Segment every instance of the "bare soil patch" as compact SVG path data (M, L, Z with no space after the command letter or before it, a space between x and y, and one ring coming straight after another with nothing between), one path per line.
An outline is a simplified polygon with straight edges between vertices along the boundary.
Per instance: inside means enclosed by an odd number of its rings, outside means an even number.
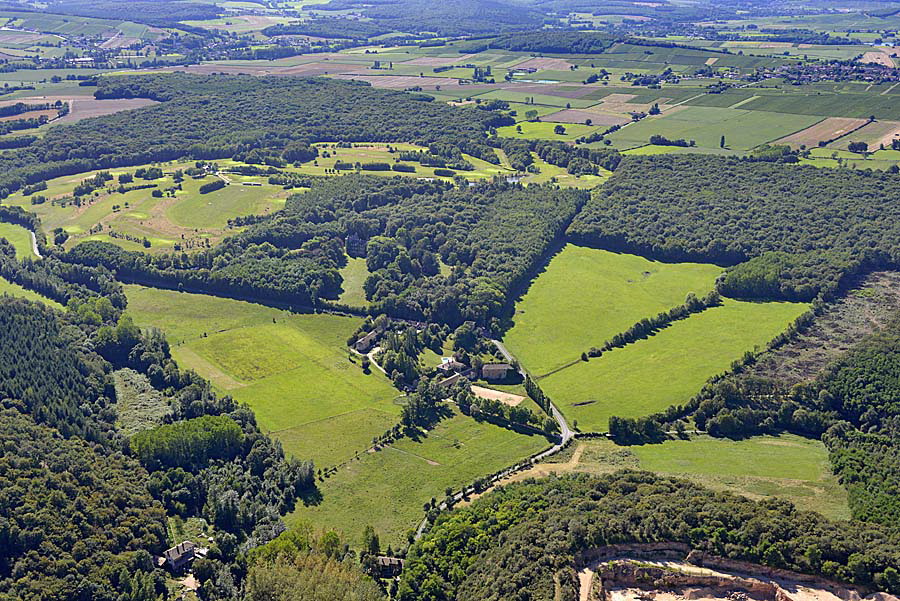
M864 53L862 60L863 63L870 63L877 64L892 68L894 67L894 62L890 55L881 51L872 51Z
M802 145L809 147L816 147L820 141L832 140L843 136L860 128L868 122L864 119L836 117L829 117L807 128L780 139L776 143L788 144L795 147Z
M484 399L493 400L497 400L509 406L518 406L521 402L525 400L525 397L488 388L473 385L471 388L472 392L477 396Z
M853 132L852 141L863 141L869 144L869 150L878 150L881 144L886 148L891 148L891 144L894 139L900 138L900 121L881 121L880 120L866 124L858 130Z

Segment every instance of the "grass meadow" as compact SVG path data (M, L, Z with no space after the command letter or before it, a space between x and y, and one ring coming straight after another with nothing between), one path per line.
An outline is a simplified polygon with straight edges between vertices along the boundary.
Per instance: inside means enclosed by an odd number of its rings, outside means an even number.
M364 374L355 358L352 362L345 347L346 340L359 324L360 319L328 315L303 315L241 301L128 285L126 289L130 312L141 327L155 326L165 332L172 346L172 353L180 367L193 369L212 382L217 390L249 405L254 411L261 427L281 440L286 450L302 459L312 458L320 467L343 461L369 446L373 437L379 435L396 423L401 407L395 400L398 394L387 379L374 369L371 374Z
M16 256L19 260L26 258L37 258L34 254L31 240L30 233L26 228L15 224L0 222L0 238L4 238L10 242L16 249Z
M684 302L686 295L691 292L700 296L711 290L722 269L714 265L690 263L674 264L655 262L642 257L571 245L552 258L546 269L533 283L516 307L514 326L505 336L504 341L526 368L537 377L577 359L592 346L598 347L615 334L623 331L641 319L667 310Z
M286 522L309 521L320 527L337 529L355 541L367 525L373 526L379 535L383 546L405 544L408 531L415 529L423 517L423 505L433 499L442 500L447 487L458 488L481 476L497 471L549 446L544 437L523 435L456 413L439 424L420 440L403 439L377 452L367 453L339 468L335 474L318 484L322 497L320 504L298 507Z
M340 303L357 307L366 307L368 304L363 286L369 274L365 258L352 257L348 257L347 265L340 269L340 273L343 279L343 290L338 300Z
M674 323L649 338L608 352L587 362L579 362L540 380L541 387L553 399L570 421L576 420L581 431L607 431L610 416L637 417L663 410L671 405L684 403L697 393L707 379L726 370L747 351L763 347L809 307L805 304L781 302L757 303L725 299L723 304Z
M701 436L685 440L671 440L658 444L622 447L606 439L589 439L577 442L569 451L516 477L573 471L595 473L605 473L624 468L647 470L688 479L717 490L730 491L755 499L778 497L791 501L800 509L816 511L834 519L850 519L850 513L846 492L831 471L827 449L820 441L783 433L779 436L757 436L742 441Z
M56 309L63 310L63 306L57 302L41 295L31 290L25 288L0 276L0 296L7 295L15 297L43 303Z
M65 176L48 181L48 189L38 193L48 198L46 203L31 205L31 198L18 193L11 195L6 202L36 213L41 219L46 233L60 226L71 236L65 245L69 248L84 240L101 240L114 243L128 250L157 251L171 251L176 244L193 239L204 245L206 240L216 242L228 233L228 220L240 216L267 213L283 207L288 193L279 186L268 185L266 177L242 178L235 176L232 185L206 194L199 194L199 187L214 180L215 175L197 179L186 177L174 197L153 198L153 188L118 193L116 181L109 182L110 188L99 189L89 201L80 207L71 204L64 206L53 203L52 199L70 195L77 184L99 172L94 171L72 176ZM132 185L152 183L162 190L175 186L172 173L189 165L182 163L170 163L162 166L166 176L149 182L137 180ZM113 176L133 172L134 168L109 170ZM145 238L150 241L151 247L146 249L140 241ZM130 240L121 236L111 236L112 232L138 239ZM263 184L252 186L242 185L243 181Z

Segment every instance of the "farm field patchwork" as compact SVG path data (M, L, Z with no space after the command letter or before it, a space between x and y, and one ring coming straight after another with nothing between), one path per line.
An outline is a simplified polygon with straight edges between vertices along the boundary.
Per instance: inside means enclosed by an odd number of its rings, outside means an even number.
M393 401L398 393L378 371L364 375L358 363L349 359L345 346L346 340L359 324L360 319L328 315L302 315L242 301L128 285L126 289L129 300L129 311L141 327L158 327L166 334L172 346L172 353L180 367L193 369L212 382L219 391L249 405L254 411L261 427L282 440L286 451L302 459L312 458L319 465L331 465L365 449L373 437L381 434L396 422L401 407ZM344 417L354 414L363 415L361 419Z
M580 362L539 380L541 387L556 403L569 420L576 420L582 431L607 431L610 416L637 417L661 411L674 404L682 404L688 401L710 377L723 372L745 352L763 347L808 308L808 304L781 302L758 303L724 299L723 304L676 322L647 339L608 352L587 362Z
M690 291L700 297L714 288L715 279L723 270L716 265L691 263L673 264L651 261L641 257L572 245L568 245L550 261L544 272L535 280L516 308L515 323L504 339L509 348L533 375L539 376L577 359L592 346L600 346L610 337L625 330L638 321L681 304Z
M650 117L625 127L609 136L617 148L630 148L647 143L652 135L661 135L670 139L695 140L697 146L703 148L720 148L721 136L725 136L725 147L731 150L744 151L786 136L806 128L821 120L821 117L744 110L744 105L739 109L698 106L679 107L656 117Z
M305 521L344 532L350 538L356 537L370 524L379 535L383 546L405 544L408 532L415 529L423 517L423 505L433 499L442 500L447 487L459 488L482 476L493 473L549 446L548 441L542 437L522 435L485 422L479 422L470 417L457 413L440 423L419 440L403 439L377 452L366 453L338 468L337 473L317 484L322 496L321 503L300 506L285 520L289 523Z

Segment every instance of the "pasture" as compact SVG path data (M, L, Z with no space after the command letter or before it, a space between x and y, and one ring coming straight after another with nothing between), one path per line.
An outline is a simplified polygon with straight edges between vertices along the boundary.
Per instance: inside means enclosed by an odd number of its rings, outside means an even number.
M757 303L725 299L723 304L676 322L648 338L608 352L587 362L578 362L539 380L541 386L571 422L577 419L579 430L607 432L609 417L614 416L634 418L661 411L674 404L683 404L696 394L708 379L727 370L733 361L740 359L744 352L762 348L809 307L805 304L781 302Z
M551 473L582 472L600 474L626 468L647 470L688 479L713 489L733 492L755 499L778 497L792 502L801 510L817 511L833 519L849 519L850 515L846 492L831 471L827 450L821 442L789 434L777 436L758 436L742 440L734 440L699 436L686 440L669 440L660 444L628 446L619 446L607 439L589 439L578 441L568 449L529 470L515 475L512 479L544 476Z
M62 305L55 301L45 297L31 290L25 288L0 276L0 296L7 295L32 301L43 303L56 309L63 310L64 308Z
M148 181L137 179L127 186L152 185L156 187L119 192L117 180L111 181L91 195L82 197L81 207L71 201L72 192L79 183L95 175L97 171L57 178L47 182L48 188L30 197L18 192L10 196L6 202L36 213L41 219L43 227L48 234L57 227L63 228L70 236L66 244L68 249L84 240L105 240L130 250L165 251L203 248L227 235L229 231L228 221L238 216L268 213L283 207L288 193L279 186L268 185L266 177L242 178L261 185L248 185L236 180L224 188L205 194L198 192L201 185L214 181L216 176L210 175L197 179L186 177L178 190L173 171L190 166L183 163L162 164L164 177ZM109 170L116 177L124 173L134 173L136 168ZM49 200L32 206L32 197L43 195ZM154 191L163 191L163 197L153 196ZM144 238L150 243L148 248L143 243Z
M320 527L342 531L352 540L356 539L367 525L371 525L379 535L383 546L390 544L395 548L406 543L407 533L414 530L424 516L423 505L432 499L443 500L447 486L458 489L479 477L491 474L549 446L544 437L523 435L456 413L440 423L419 440L405 438L377 452L364 453L340 467L336 473L317 485L322 496L320 503L298 507L286 520L289 525L296 521L308 521Z
M236 300L128 285L126 291L129 301L128 310L140 327L159 327L171 342L173 355L180 367L193 369L212 382L217 390L249 405L254 411L261 427L281 440L287 452L304 459L312 458L318 466L328 466L347 459L370 445L373 437L381 434L395 424L401 408L394 400L398 394L381 372L363 373L356 358L352 362L345 347L347 339L360 323L360 319L330 315L299 314Z
M35 259L36 255L34 254L30 232L25 228L15 224L0 222L0 238L4 238L13 245L16 250L16 256L19 260L27 258Z
M690 263L674 264L656 262L641 257L572 245L568 245L552 259L516 306L514 326L504 337L504 341L525 367L536 377L580 358L581 353L593 346L598 347L615 334L623 331L641 319L667 310L684 302L686 295L692 291L700 297L713 289L715 280L723 270L715 265Z

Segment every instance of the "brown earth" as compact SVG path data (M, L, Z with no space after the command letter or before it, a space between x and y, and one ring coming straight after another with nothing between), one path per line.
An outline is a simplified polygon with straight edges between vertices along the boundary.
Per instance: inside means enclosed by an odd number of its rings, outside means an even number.
M868 120L862 119L835 117L829 117L811 126L776 141L780 144L786 144L796 147L803 145L809 148L816 147L820 141L826 141L838 138L856 130L866 124Z

